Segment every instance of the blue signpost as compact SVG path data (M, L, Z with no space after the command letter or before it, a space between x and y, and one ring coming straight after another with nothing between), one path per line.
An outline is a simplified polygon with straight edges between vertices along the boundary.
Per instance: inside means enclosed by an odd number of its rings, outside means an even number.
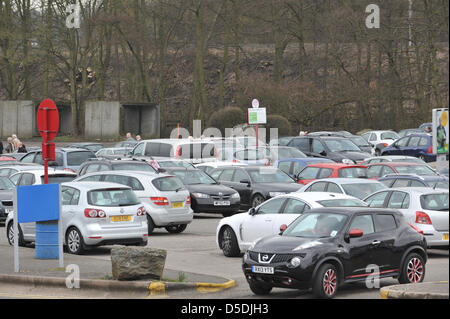
M35 255L37 259L59 259L60 263L60 267L63 267L62 237L61 230L62 221L60 217L61 215L61 200L60 185L56 184L43 184L45 185L22 186L15 189L15 204L14 233L15 237L14 241L15 249L15 271L19 270L18 251L18 224L36 222Z

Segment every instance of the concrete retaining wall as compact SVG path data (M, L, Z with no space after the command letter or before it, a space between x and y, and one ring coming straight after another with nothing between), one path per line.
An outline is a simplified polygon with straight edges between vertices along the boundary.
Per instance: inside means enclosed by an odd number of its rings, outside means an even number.
M85 138L114 138L120 135L120 102L88 101L90 102L86 102L85 115Z
M0 101L0 133L2 140L15 133L20 139L33 137L34 130L33 129L35 126L35 115L33 101Z

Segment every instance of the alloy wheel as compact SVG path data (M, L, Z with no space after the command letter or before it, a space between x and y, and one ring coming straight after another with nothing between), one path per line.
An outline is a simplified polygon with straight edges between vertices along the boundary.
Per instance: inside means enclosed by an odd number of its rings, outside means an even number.
M77 230L73 229L69 232L68 237L67 244L71 252L75 252L79 251L81 243L81 239L79 234Z
M420 282L423 276L423 266L421 260L418 258L412 258L409 262L407 268L407 274L408 278L411 283L415 283Z
M328 296L332 296L335 293L336 289L337 279L335 271L332 269L328 269L325 273L323 279L323 287L324 291Z

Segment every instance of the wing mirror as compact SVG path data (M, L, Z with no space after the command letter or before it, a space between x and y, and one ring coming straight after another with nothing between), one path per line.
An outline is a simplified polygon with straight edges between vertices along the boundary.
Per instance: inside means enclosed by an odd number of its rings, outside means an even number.
M287 226L288 225L284 224L280 226L280 231L279 235L282 235L285 230L287 229Z
M358 238L363 236L363 231L360 229L352 229L349 233L349 238Z
M247 186L250 186L250 181L246 179L242 180L239 182L242 184L247 184Z
M256 210L253 206L252 208L250 208L249 212L248 212L250 216L252 216L256 215Z

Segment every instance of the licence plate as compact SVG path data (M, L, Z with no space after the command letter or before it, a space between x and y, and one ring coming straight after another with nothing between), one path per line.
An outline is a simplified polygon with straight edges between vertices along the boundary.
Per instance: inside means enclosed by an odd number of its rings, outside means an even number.
M447 233L445 234L443 234L443 240L449 240L449 234Z
M182 208L183 206L183 202L173 202L172 204L172 208Z
M120 216L111 216L111 221L114 222L118 222L131 221L131 217L133 216L129 215L122 215Z
M253 266L252 266L252 272L255 273L270 274L274 274L274 268L272 267Z
M230 201L214 201L214 206L230 206Z

